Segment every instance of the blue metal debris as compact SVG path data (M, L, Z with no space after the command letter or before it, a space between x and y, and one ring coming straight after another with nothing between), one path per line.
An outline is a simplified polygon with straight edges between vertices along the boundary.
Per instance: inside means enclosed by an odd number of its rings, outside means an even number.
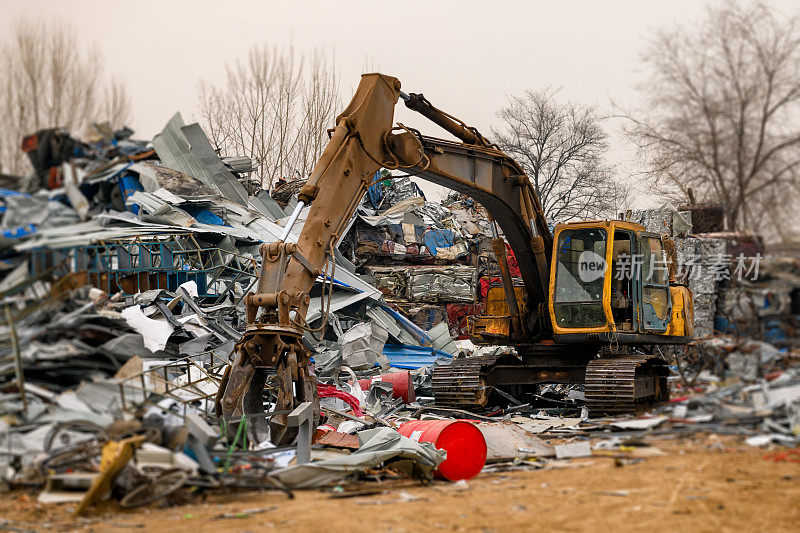
M422 344L430 344L432 340L425 331L418 326L412 321L400 313L396 311L383 302L378 300L376 304L395 319L399 324L402 327L418 341Z
M138 191L144 191L144 188L138 178L130 174L119 176L118 184L124 201ZM127 210L138 215L140 209L139 205L135 203L131 203L130 205L127 205Z
M207 208L203 208L196 206L187 205L180 207L183 209L199 222L205 224L223 226L230 226L219 216L211 211Z
M437 248L447 248L454 245L454 231L446 229L438 230L434 229L430 229L425 232L423 239L425 245L430 253L435 256L437 255Z
M373 180L374 182L368 189L368 197L371 204L373 208L378 209L383 202L384 197L382 180L380 180L381 174L380 170L375 173Z
M404 345L385 344L383 351L390 363L391 367L403 369L416 369L431 365L437 360L442 358L453 359L452 355L434 348Z
M28 224L23 226L2 231L2 237L8 239L16 239L30 235L36 232L36 227L32 224Z

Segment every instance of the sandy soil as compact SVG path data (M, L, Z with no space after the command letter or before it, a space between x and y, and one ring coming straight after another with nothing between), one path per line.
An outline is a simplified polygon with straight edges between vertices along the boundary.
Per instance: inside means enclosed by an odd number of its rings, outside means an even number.
M0 500L0 517L7 520L5 529L61 531L67 530L112 531L139 529L150 531L254 531L266 529L321 532L336 531L473 531L498 532L544 530L577 531L800 531L800 463L765 461L765 451L745 446L739 438L702 435L691 439L660 440L656 444L666 455L631 461L602 456L558 462L558 468L483 474L464 485L437 481L425 487L410 481L362 484L360 488L380 490L378 494L335 499L319 491L299 491L293 501L280 494L262 493L215 495L202 502L160 508L156 506L127 511L107 503L95 509L88 517L75 521L69 514L75 505L41 505L23 491L6 494Z

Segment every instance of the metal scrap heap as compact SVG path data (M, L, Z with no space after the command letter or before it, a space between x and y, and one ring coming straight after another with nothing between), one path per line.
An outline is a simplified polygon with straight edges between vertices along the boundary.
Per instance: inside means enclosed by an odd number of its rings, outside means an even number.
M695 296L696 343L670 354L672 403L639 416L596 418L584 407L581 386L543 386L533 402L504 394L479 411L438 407L432 399L432 368L465 357L516 357L511 349L496 346L478 349L469 342L467 318L506 301L489 301L489 288L502 286L486 213L470 199L454 193L441 202L430 202L411 179L380 172L338 245L329 315L321 309L322 277L314 290L306 321L324 334L307 333L303 340L312 351L323 420L314 428L310 403L285 414L299 435L290 447L248 441L247 420L218 418L215 401L222 375L245 324L243 299L257 282L261 243L278 241L303 180L283 182L270 194L248 180L254 164L247 158L218 156L198 124L186 125L177 114L152 141L133 140L133 131L98 127L96 137L82 142L59 130L45 130L24 139L34 170L15 190L0 190L3 229L0 290L5 312L0 324L0 477L1 488L37 487L39 502L78 502L75 513L85 513L95 502L112 495L121 507L184 501L209 491L276 490L291 496L294 489L317 487L343 492L351 480L399 478L466 480L483 471L548 468L559 461L611 451L623 453L642 437L670 433L716 432L740 434L753 446L800 445L800 355L796 333L800 320L800 262L772 257L746 279L713 279L685 272ZM630 215L650 229L673 236L680 256L699 257L697 269L724 263L732 269L745 238L721 234L692 235L692 224L683 213L668 208ZM264 390L265 404L273 403L278 383L271 375ZM302 211L287 240L296 241L305 219ZM507 249L510 274L519 283L513 252ZM764 250L748 250L749 259Z

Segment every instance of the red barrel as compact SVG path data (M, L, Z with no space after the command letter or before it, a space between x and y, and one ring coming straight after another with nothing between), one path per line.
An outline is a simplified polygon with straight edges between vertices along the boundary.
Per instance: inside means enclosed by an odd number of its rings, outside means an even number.
M358 380L361 387L366 393L369 389L372 382L379 381L389 383L393 386L393 397L402 399L405 404L414 402L416 400L410 371L405 371L395 372L381 375L376 377Z
M477 475L484 466L487 454L487 446L482 432L474 425L468 422L455 420L423 420L406 422L400 426L398 430L401 434L418 442L429 442L434 444L436 448L446 450L447 454L446 460L440 464L436 473L448 480L454 481L470 479Z

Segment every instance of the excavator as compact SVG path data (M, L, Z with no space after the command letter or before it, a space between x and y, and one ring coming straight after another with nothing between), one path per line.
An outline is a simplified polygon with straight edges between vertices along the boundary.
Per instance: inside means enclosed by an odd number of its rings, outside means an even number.
M288 413L305 401L314 405L315 423L320 417L315 375L309 369L310 353L303 341L304 332L319 333L327 321L335 273L334 248L380 168L403 172L470 196L487 210L493 230L492 247L497 259L503 286L489 289L485 315L470 317L469 328L474 344L514 346L516 354L457 358L449 365L437 366L432 373L435 404L459 408L487 406L495 393L512 398L535 393L544 384L584 384L585 406L594 414L629 412L667 400L667 363L660 355L660 345L683 345L692 339L692 293L676 280L674 243L631 222L604 220L557 224L551 233L539 198L521 166L474 128L432 105L422 94L404 93L397 78L373 72L363 75L351 102L337 119L328 144L298 196L298 203L277 242L261 244L262 267L256 290L246 296L247 329L230 358L215 402L218 415L230 420L248 419L247 431L256 439L268 438L276 445L289 444L298 431L288 425ZM459 140L453 141L430 137L400 123L394 125L394 108L401 98L407 108L416 111ZM305 321L312 287L319 277L330 284L321 293L322 325L314 329ZM277 391L273 412L265 414L264 387L269 376L275 376ZM505 240L514 253L523 284L517 288L509 270ZM310 206L297 242L287 241L303 207Z

